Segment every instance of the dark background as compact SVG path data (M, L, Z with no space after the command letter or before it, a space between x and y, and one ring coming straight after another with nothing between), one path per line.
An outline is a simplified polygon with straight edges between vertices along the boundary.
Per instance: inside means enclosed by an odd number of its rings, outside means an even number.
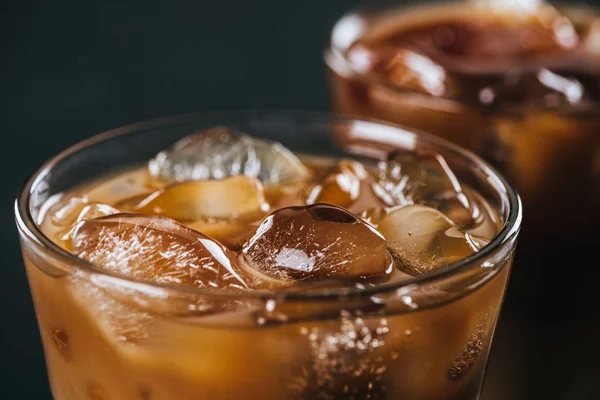
M150 1L15 1L0 0L0 130L4 148L0 161L3 180L0 210L3 223L0 227L4 271L0 276L0 292L3 308L0 320L0 399L50 399L40 339L19 251L12 204L18 186L41 162L73 143L104 130L146 119L201 110L253 108L329 109L322 55L329 28L342 13L357 4L356 0ZM588 259L583 249L596 247L598 236L586 235L579 241L546 240L545 245L520 250L493 350L483 400L544 398L553 399L600 399L600 332L597 326L595 279L581 279L583 272L598 268L597 257ZM585 261L585 270L576 270Z

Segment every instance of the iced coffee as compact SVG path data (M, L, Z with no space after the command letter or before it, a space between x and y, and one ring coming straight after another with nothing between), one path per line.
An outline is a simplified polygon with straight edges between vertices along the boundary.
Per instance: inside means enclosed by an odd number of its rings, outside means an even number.
M505 181L467 152L387 126L359 121L330 121L321 116L318 124L274 118L228 125L226 119L213 126L187 124L153 125L144 132L139 126L95 138L56 157L27 183L16 210L24 257L45 351L53 395L57 400L266 399L476 399L506 283L520 221L519 200ZM115 153L102 145L122 150L122 165L117 164ZM303 133L292 141L283 129ZM277 136L289 141L291 149L276 141ZM143 165L135 162L156 151ZM323 145L323 132L328 131L329 142Z
M530 224L552 232L551 225L566 221L579 226L594 226L600 219L597 204L600 199L600 140L596 131L599 124L600 76L600 18L595 10L582 7L554 7L541 1L525 0L474 0L461 2L449 1L434 2L427 5L374 1L364 8L349 13L334 26L325 58L330 71L333 104L336 110L348 114L387 120L444 137L477 152L507 175L522 195ZM573 193L581 193L584 187L586 193L577 200L579 215L568 212L573 205Z

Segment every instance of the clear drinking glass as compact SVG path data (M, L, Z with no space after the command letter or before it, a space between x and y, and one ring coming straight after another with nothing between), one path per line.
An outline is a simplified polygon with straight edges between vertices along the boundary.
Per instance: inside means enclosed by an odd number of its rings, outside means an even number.
M329 71L333 109L345 114L384 120L438 135L477 153L501 171L516 187L522 197L530 228L539 234L570 235L555 228L566 222L577 231L595 228L600 220L598 204L600 200L600 137L596 131L600 121L598 87L600 72L599 15L595 8L577 3L556 2L556 8L540 0L450 0L418 1L374 0L347 13L334 25L324 57ZM388 50L395 46L399 62L387 67L391 77L374 74L367 66L376 56L357 49L356 44L378 41L399 27L425 25L433 21L442 27L435 33L443 41L456 39L445 30L457 21L470 21L475 28L465 29L464 38L473 48L424 57L410 44L395 42ZM521 64L511 63L512 56L527 46L538 47L542 54L547 43L527 43L520 47L519 40L527 41L537 28L510 36L501 32L484 37L475 32L491 20L505 18L513 28L536 20L569 45L563 55L535 55ZM580 212L574 215L571 211L575 201ZM496 59L488 55L498 49ZM584 189L585 196L577 196ZM481 90L472 94L481 85Z
M476 399L480 390L489 349L508 278L521 221L520 200L512 187L492 168L472 154L438 138L412 132L396 126L324 114L284 112L233 112L202 115L191 115L141 123L106 132L71 147L44 164L24 185L16 202L16 215L25 265L36 310L53 395L56 400L207 399ZM232 127L255 136L276 140L297 153L331 156L351 155L365 160L383 158L390 150L435 151L444 157L459 179L480 193L496 212L503 226L498 235L482 250L462 260L408 281L370 288L316 289L309 292L249 292L242 295L210 290L141 282L91 265L60 248L41 232L38 224L53 196L105 175L137 167L190 132L215 125Z

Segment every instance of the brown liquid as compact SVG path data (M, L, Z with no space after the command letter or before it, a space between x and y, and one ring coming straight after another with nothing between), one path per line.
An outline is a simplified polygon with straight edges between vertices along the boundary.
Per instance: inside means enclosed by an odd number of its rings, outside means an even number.
M365 18L367 29L337 56L332 52L326 57L330 68L334 107L340 112L386 120L439 135L477 152L493 163L513 181L523 199L529 228L555 234L554 225L564 222L589 228L600 220L596 205L600 199L600 180L598 167L600 140L595 128L600 122L597 110L600 97L600 56L597 46L598 19L592 12L578 13L574 10L555 10L545 5L535 13L526 16L475 9L465 3L451 6L432 6L405 12L390 11ZM573 197L582 189L587 188L584 198L577 201L579 213L572 215Z
M220 198L218 204L183 201L181 195L200 195L208 189L202 185L158 183L144 168L123 173L64 195L42 218L41 228L55 243L110 272L123 273L144 281L201 287L214 285L241 296L236 304L194 297L155 298L133 288L123 289L88 277L46 273L58 267L41 259L32 260L25 251L25 260L45 349L53 395L58 400L86 399L370 399L473 399L477 396L512 257L503 260L496 275L483 286L462 297L461 284L488 272L485 268L441 286L428 295L448 296L448 304L410 311L420 301L417 293L403 300L404 308L387 310L381 303L369 299L301 302L269 300L262 304L244 303L243 292L275 288L289 292L355 285L371 286L424 273L418 267L438 268L440 257L448 257L447 263L467 256L498 232L497 218L476 194L463 188L480 211L478 222L456 222L473 235L473 245L460 241L456 228L443 216L435 223L453 231L452 236L441 235L425 250L412 242L419 237L420 221L405 235L398 236L407 222L406 210L438 214L434 209L411 205L381 214L372 211L373 206L384 207L367 182L376 181L374 169L354 162L303 158L311 178L292 190L281 186L254 186L252 179L236 178L234 187L209 187L225 195L235 192L238 198ZM283 266L311 265L295 251L274 257L268 249L274 241L278 250L294 245L315 259L313 269L277 269ZM407 169L433 192L449 184L438 174ZM244 211L225 221L198 217L198 212L222 215L233 202ZM457 202L443 201L444 211L449 216L464 216ZM388 252L406 245L420 251L419 258ZM319 196L347 208L318 205L301 206ZM162 217L112 214L116 211L155 213ZM430 192L415 189L410 193L424 203ZM223 254L231 261L229 274L222 275ZM186 249L166 263L164 253L180 251L180 243ZM374 225L368 225L345 208L364 215ZM160 240L157 252L146 252L147 246ZM398 260L414 263L406 269ZM210 181L213 186L230 180ZM203 262L212 268L195 268ZM174 197L167 193L177 187ZM235 253L249 262L239 261ZM164 215L179 219L179 224Z

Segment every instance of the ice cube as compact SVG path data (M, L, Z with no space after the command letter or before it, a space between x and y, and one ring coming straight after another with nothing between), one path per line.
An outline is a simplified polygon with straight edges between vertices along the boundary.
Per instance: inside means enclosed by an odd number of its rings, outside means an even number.
M372 177L361 163L351 160L342 160L319 182L314 185L310 190L306 201L309 205L318 203L322 203L334 205L348 209L353 212L361 212L367 209L374 208L381 205L381 203L375 194L373 188L374 181Z
M198 220L209 221L239 219L253 221L266 213L269 207L265 200L262 186L257 179L244 176L236 176L218 180L189 181L171 184L151 194L135 206L134 210L138 212L165 216L180 221L194 221Z
M386 161L383 161L378 164L378 187L376 187L377 193L388 206L392 206L412 204L421 200L424 194L427 198L432 191L436 194L440 191L435 188L428 182L432 178L428 173L429 168L437 173L437 170L433 168L438 160L435 156L420 156L416 154L401 152L399 151L391 153ZM449 182L453 185L454 181L458 183L453 174L448 177ZM446 166L445 161L439 166Z
M387 240L388 246L392 249L399 267L407 273L414 275L423 274L450 263L460 260L478 250L479 244L468 234L462 231L447 217L439 211L433 208L421 205L408 205L397 209L388 214L379 224L378 229Z
M385 72L391 82L400 87L414 90L418 92L428 94L434 96L447 96L450 89L447 85L452 85L445 69L427 56L405 49L395 51L393 56L388 59L385 68Z
M311 280L334 279L341 280L360 279L384 275L390 271L390 263L385 240L375 229L344 209L332 205L317 204L310 206L285 208L276 211L266 218L251 239L244 245L241 258L247 265L249 269L271 278L281 280Z
M63 227L69 226L70 227L79 222L86 219L91 219L112 214L119 212L117 209L109 205L96 202L90 202L86 196L81 197L73 197L71 198L63 204L52 214L51 219L55 225Z
M499 221L495 213L487 202L477 193L469 189L463 188L463 192L468 200L469 207L465 207L458 197L450 193L450 196L444 197L439 197L437 202L429 205L440 211L462 230L478 238L488 242L498 233Z
M70 221L70 227L59 234L60 240L65 241L68 245L68 243L75 231L76 224L83 221L119 213L119 210L109 205L100 203L92 203L88 204L84 203L77 203L78 207L73 207L72 212L68 218L65 214L65 218L60 221L63 222ZM78 209L80 205L82 208ZM72 217L75 217L73 221ZM78 211L78 214L75 212Z
M78 224L72 239L73 252L81 258L104 269L138 279L158 283L189 285L199 287L212 287L242 289L247 287L236 266L231 252L212 239L164 217L136 214L117 214L110 216L84 221Z
M481 222L481 213L466 191L465 191L443 156L437 153L419 154L398 151L390 154L387 160L378 163L379 175L377 183L374 187L377 193L388 206L394 206L414 204L424 204L443 211L458 207L462 207L467 214L473 219L472 224L476 225ZM452 208L448 203L452 203Z
M585 100L587 96L584 84L578 78L579 73L575 71L542 68L532 72L518 72L506 75L501 83L485 87L479 93L480 102L490 107L527 106L557 107L577 104Z
M524 8L516 7L514 3L526 4L524 0L514 0L512 6L503 0L493 2L507 6L503 11L509 13L502 18L490 15L481 21L473 21L445 25L453 31L453 40L446 43L438 43L438 49L449 55L455 56L457 63L456 67L463 72L501 72L511 66L526 65L535 59L539 60L554 55L552 53L573 47L577 43L578 37L570 21L564 17L554 8L545 4L536 11L537 16L526 12L522 13L514 11L524 11Z
M52 213L51 219L54 224L58 226L69 226L75 224L82 210L88 203L87 197L73 197L59 205L57 210Z
M369 46L357 45L352 47L348 53L348 59L354 68L365 73L374 72L384 77L396 86L417 92L434 96L446 96L454 87L454 83L443 67L425 55L408 48L402 48L396 43L391 44L383 43Z
M483 13L478 17L437 23L426 29L415 31L405 41L447 69L447 75L454 76L460 90L452 92L444 97L459 97L465 93L470 94L473 87L479 86L478 82L482 82L504 74L508 71L527 69L534 65L545 65L560 58L560 53L570 51L577 46L579 39L577 32L570 20L545 3L534 14L514 5L525 5L524 1L516 0L509 2L500 0L490 2L485 8L501 5L503 9L495 9L493 13ZM466 74L474 78L465 86L463 78ZM497 12L507 15L493 15Z
M91 203L83 208L77 218L77 223L86 220L97 218L114 214L119 213L119 210L109 205L100 203Z
M242 175L257 178L265 185L278 185L286 183L294 184L303 179L307 174L307 169L293 153L278 143L260 139L256 139L226 127L217 127L198 132L177 142L171 149L159 153L149 164L149 170L152 176L166 182L215 179L222 179L228 177Z

